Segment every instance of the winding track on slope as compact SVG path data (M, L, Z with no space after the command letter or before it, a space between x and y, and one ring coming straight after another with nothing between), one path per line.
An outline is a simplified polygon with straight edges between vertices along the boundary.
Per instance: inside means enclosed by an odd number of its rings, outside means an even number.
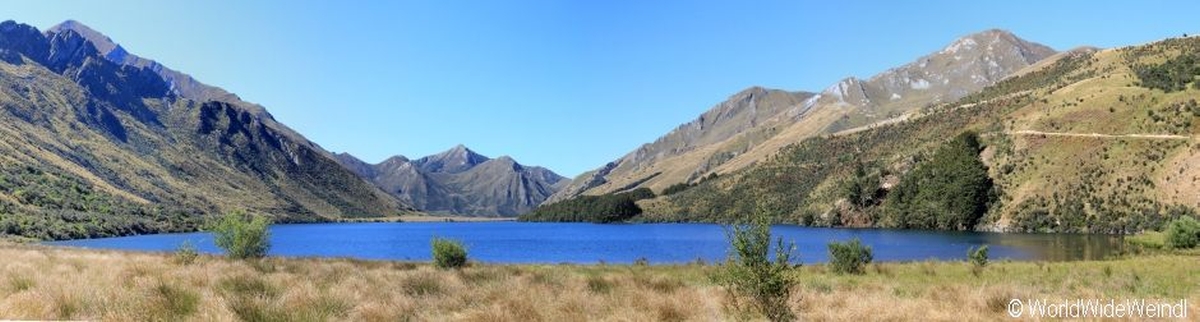
M1090 133L1049 132L1029 130L1019 130L1017 131L1006 131L1003 133L1010 135L1037 135L1052 136L1075 137L1108 138L1146 139L1188 140L1193 140L1192 136L1159 134L1112 134Z

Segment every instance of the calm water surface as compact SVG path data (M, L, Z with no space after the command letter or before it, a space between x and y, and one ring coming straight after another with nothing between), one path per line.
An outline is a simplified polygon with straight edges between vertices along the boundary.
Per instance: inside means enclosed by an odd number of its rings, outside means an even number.
M652 263L681 263L703 259L706 263L726 259L727 244L723 226L708 224L619 224L480 222L476 223L352 223L275 225L271 227L271 255L290 256L346 257L372 259L426 261L430 259L430 239L435 236L463 240L473 260L494 263L629 263L644 257ZM872 247L876 261L941 260L963 260L969 247L988 244L992 259L1039 260L1064 260L1099 259L1119 251L1120 237L1058 234L1014 234L826 228L817 228L780 225L773 227L773 234L796 242L801 260L806 264L827 261L827 243L856 237ZM171 251L188 239L204 253L219 253L209 233L185 233L50 242L46 244L93 248L150 251Z

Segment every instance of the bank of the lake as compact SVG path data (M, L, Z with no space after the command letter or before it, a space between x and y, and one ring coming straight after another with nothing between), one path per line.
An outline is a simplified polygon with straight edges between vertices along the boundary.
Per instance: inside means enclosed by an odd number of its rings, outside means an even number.
M425 263L308 258L270 258L260 261L233 261L206 255L189 265L173 262L171 254L81 249L38 245L2 245L0 251L0 319L137 320L250 320L267 317L283 320L343 320L366 321L423 320L500 321L679 320L729 320L724 292L707 278L718 267L707 265L473 265L460 271L438 270ZM831 274L824 265L807 265L790 272L798 282L790 307L804 320L1008 320L1007 306L1012 299L1043 298L1053 300L1089 298L1188 300L1190 317L1200 313L1200 256L1161 253L1100 261L1043 262L994 261L976 278L967 263L959 261L884 263L871 265L864 276Z
M728 244L723 226L710 224L626 224L483 222L452 223L442 222L407 222L403 223L356 223L275 225L271 227L271 256L293 256L346 257L359 259L429 261L428 243L434 236L462 240L477 261L489 263L591 264L598 263L631 263L643 259L653 264L679 264L697 261L712 262L723 261L727 256ZM876 261L960 260L969 248L989 245L993 259L1062 261L1066 260L1101 259L1123 252L1120 236L1059 234L1010 234L998 233L804 227L778 224L772 228L773 234L797 244L798 258L801 263L816 263L828 261L826 247L829 242L857 238L876 250ZM210 234L203 233L186 233L50 242L55 245L124 250L171 251L186 241L193 242L202 252L217 253Z

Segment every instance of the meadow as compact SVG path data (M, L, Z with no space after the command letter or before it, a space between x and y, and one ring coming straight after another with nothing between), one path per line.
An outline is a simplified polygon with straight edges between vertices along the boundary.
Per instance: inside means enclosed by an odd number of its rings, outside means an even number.
M0 246L0 319L262 321L311 321L334 320L375 321L434 320L477 321L696 321L761 319L731 310L729 296L709 278L721 267L708 262L676 265L510 265L473 263L459 270L441 270L428 263L311 258L271 258L239 261L203 254L189 261L174 254L91 250L12 243ZM966 261L938 262L873 263L860 275L834 274L826 265L800 265L788 273L797 282L788 305L800 320L1007 320L1006 306L1011 299L1043 298L1053 300L1085 298L1188 300L1190 317L1200 313L1200 258L1194 253L1155 252L1109 260L1068 262L993 262L977 275Z

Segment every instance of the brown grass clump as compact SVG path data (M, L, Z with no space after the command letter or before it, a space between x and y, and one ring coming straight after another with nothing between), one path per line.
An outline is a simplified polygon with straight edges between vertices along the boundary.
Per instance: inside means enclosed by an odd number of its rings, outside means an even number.
M0 248L0 319L38 320L167 321L403 321L408 320L509 321L713 321L760 317L736 316L726 310L725 293L708 278L717 267L698 265L662 266L604 265L472 265L459 270L439 270L428 264L334 259L301 259L269 258L258 261L234 261L202 255L189 265L178 264L170 254L83 250L37 246L7 245ZM874 263L865 275L835 275L819 264L797 268L790 273L796 281L789 306L801 320L1006 320L1005 305L1013 298L1072 298L1087 297L1188 299L1193 314L1200 302L1200 263L1194 256L1158 255L1108 261L1059 263L991 262L988 273L975 277L968 266L960 262Z

